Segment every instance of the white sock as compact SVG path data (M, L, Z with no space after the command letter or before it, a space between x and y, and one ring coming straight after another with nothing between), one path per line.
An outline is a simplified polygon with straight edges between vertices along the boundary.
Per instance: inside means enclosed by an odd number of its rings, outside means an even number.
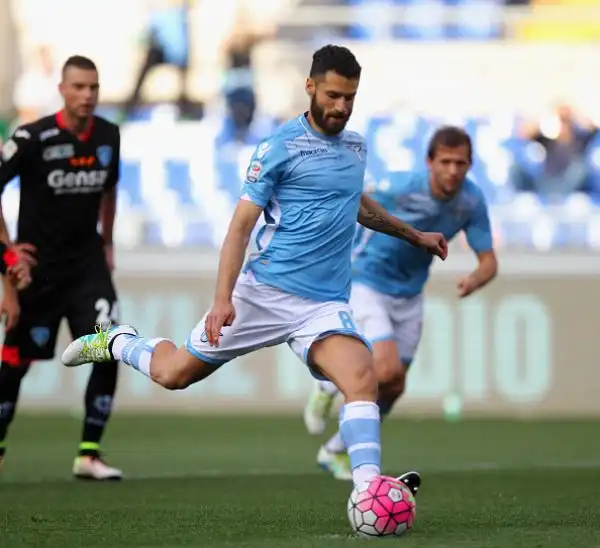
M121 360L123 350L128 343L135 339L140 338L127 333L123 333L116 336L112 343L112 351L113 357L117 360Z
M334 395L338 394L339 390L335 384L329 381L328 381L320 380L322 381L318 381L319 387L320 390L328 394L329 395Z
M124 333L116 336L112 345L112 353L115 359L124 362L151 379L151 361L154 350L159 343L169 339L159 338L147 339Z
M380 469L378 466L370 464L366 464L358 467L352 471L353 480L354 486L359 486L363 484L380 475Z
M342 453L346 451L346 447L342 439L339 429L325 444L325 448L329 451L333 453Z

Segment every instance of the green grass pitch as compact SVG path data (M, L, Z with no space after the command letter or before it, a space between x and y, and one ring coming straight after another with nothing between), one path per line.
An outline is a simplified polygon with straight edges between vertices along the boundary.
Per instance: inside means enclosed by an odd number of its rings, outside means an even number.
M16 419L9 440L9 451L0 483L0 545L7 548L30 547L210 547L271 548L354 547L369 541L351 538L345 508L351 485L335 481L317 469L314 460L320 439L308 437L299 417L123 416L117 413L104 442L110 462L123 468L128 478L120 484L95 484L75 482L69 475L81 422L72 417L21 416ZM417 522L411 535L391 542L405 547L450 548L555 548L600 546L600 423L591 421L538 422L470 421L452 423L424 420L391 420L383 425L385 473L394 473L417 467L425 480L417 500Z

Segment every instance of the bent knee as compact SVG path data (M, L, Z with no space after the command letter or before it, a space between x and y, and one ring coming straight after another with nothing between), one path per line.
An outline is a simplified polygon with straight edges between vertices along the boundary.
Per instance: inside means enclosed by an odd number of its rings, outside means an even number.
M378 379L372 364L369 363L357 368L350 374L346 378L342 389L347 399L360 400L375 401L378 393Z
M218 370L220 366L204 362L190 355L186 352L180 352L165 359L153 361L151 367L151 376L154 381L169 390L182 390L187 388L191 385L203 380Z
M388 392L393 391L395 394L400 395L404 392L406 384L406 367L399 361L381 360L376 363L376 368L379 384Z
M156 372L152 371L152 378L156 383L169 390L183 390L192 384L191 376L184 371L171 370L171 371L162 369Z

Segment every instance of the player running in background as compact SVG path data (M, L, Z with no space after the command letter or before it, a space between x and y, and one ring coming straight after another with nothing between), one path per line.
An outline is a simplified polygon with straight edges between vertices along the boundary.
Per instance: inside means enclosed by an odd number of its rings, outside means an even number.
M315 52L306 88L311 100L310 111L287 122L256 149L248 169L243 189L222 247L213 307L192 331L184 346L179 348L164 338L141 338L133 327L122 326L78 339L67 348L63 356L64 365L75 366L92 360L120 359L167 389L182 389L209 376L228 361L257 349L286 342L315 375L332 379L344 394L346 402L341 418L341 431L349 451L354 480L358 485L380 474L379 410L377 406L377 386L369 344L356 328L349 305L352 242L357 219L365 226L405 240L445 259L447 248L442 234L421 233L395 218L362 193L366 154L363 137L344 128L350 117L362 69L349 49L329 45ZM263 212L266 224L257 235L257 252L250 256L241 274L246 248L253 228ZM415 490L421 481L417 473L408 473L400 478Z
M76 56L68 59L63 67L60 91L64 99L64 111L20 127L4 145L0 159L0 186L2 190L16 176L20 176L20 203L17 240L35 245L37 262L30 287L18 294L6 284L2 310L6 319L6 332L0 369L0 463L4 455L7 431L14 416L22 380L33 360L48 360L54 357L57 332L62 318L67 318L72 336L77 337L89 332L96 323L116 319L116 295L111 278L113 265L112 238L116 204L116 186L119 176L119 157L120 139L118 127L93 114L99 92L98 73L93 62L85 57ZM74 476L99 480L121 478L121 471L107 465L100 456L100 441L110 414L117 381L117 361L92 368L85 397L85 417L79 452L73 467ZM0 240L8 243L9 237L3 217L0 224ZM96 230L100 219L102 235Z
M423 316L423 290L429 275L432 256L400 240L359 228L355 241L352 289L350 303L355 319L372 345L376 372L379 382L379 410L382 419L389 414L395 402L404 393L407 371L415 354L421 335ZM485 285L496 276L497 267L486 203L481 189L466 177L472 161L472 144L468 133L456 127L443 127L433 135L428 148L428 171L415 173L395 172L378 184L373 193L374 199L387 210L420 230L440 231L449 240L461 231L465 232L468 243L477 256L479 266L469 275L458 280L458 294L462 299ZM340 392L332 382L316 382L304 412L305 424L310 434L323 433L335 396ZM338 431L317 453L318 465L344 481L352 478L345 443Z

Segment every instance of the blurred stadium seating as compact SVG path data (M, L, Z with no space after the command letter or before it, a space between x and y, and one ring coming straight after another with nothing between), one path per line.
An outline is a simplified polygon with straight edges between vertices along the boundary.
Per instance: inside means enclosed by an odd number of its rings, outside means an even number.
M249 157L254 147L278 125L277 119L260 118L244 143L234 140L228 120L191 122L157 121L164 109L157 107L146 110L147 119L131 122L123 129L122 176L119 197L119 236L121 245L210 246L219 245L238 194ZM591 193L576 193L559 202L547 203L533 193L517 193L512 189L509 177L510 167L516 159L530 171L539 170L543 157L538 145L523 140L516 136L512 127L497 127L489 117L462 120L475 142L475 163L470 175L483 189L491 205L493 221L500 246L546 249L553 247L600 247L600 136L589 145L586 156L592 174ZM406 114L402 116L380 115L369 118L365 133L369 148L369 176L376 181L381 180L388 170L409 170L423 167L427 141L433 129L445 120ZM5 192L4 200L16 205L5 207L9 221L15 217L19 183L15 181Z
M161 73L147 85L146 103L123 127L122 175L117 238L121 246L219 246L253 148L305 100L277 98L290 94L271 73L260 72L262 68L283 73L290 68L266 62L258 63L258 93L263 105L247 136L240 142L224 112L217 82L222 68L215 60L219 55L198 50L199 39L191 55L193 78L191 93L209 104L208 113L202 120L180 121L164 90L169 75ZM407 170L422 167L427 139L435 127L448 121L464 125L475 141L475 161L471 176L483 189L490 203L498 246L544 250L556 247L589 249L600 247L600 135L590 143L584 155L590 171L589 190L549 204L534 194L514 192L509 171L516 161L527 173L539 173L545 154L536 143L526 142L515 131L521 114L513 105L500 116L492 107L472 113L459 104L453 112L416 109L406 97L402 109L392 107L361 112L360 125L369 145L369 177L380 181L388 170ZM272 0L269 4L269 17L278 22L284 44L286 28L305 26L310 35L322 13L325 27L338 21L342 34L320 32L318 41L336 37L356 43L378 43L386 40L430 43L511 40L516 34L522 39L535 39L532 26L545 12L544 2L519 2L520 17L514 21L503 0L324 0L315 3L298 0ZM130 82L122 83L126 68L139 60L139 53L124 52L122 65L113 63L117 44L131 44L133 30L126 37L121 23L109 52L83 42L82 53L97 52L107 100L100 113L115 120L118 116L118 97L122 97ZM34 12L35 0L15 3L19 33L32 43L37 23L27 23ZM502 94L528 99L528 106L538 99L526 81L515 92L507 78L505 88L486 99L488 105L499 104ZM17 180L4 192L5 213L10 224L15 222L18 202ZM46 35L42 40L53 42L57 51L64 52L75 46L65 42L64 34ZM511 67L507 56L498 70L518 71L520 78L535 67ZM446 69L442 90L445 95L453 72ZM142 0L130 5L130 16L138 11L147 3ZM575 82L587 73L585 67L573 74L566 78ZM576 36L583 17L567 25ZM191 18L197 36L201 36L202 22ZM422 80L433 88L435 76L428 73ZM561 66L568 66L569 55L561 52ZM473 96L486 95L483 87L471 91ZM117 8L114 2L106 2L106 12ZM589 20L581 35L589 38ZM457 65L455 80L464 80ZM302 52L306 42L291 47ZM443 69L429 66L429 73ZM373 88L362 93L373 96ZM301 94L301 79L296 80ZM430 94L436 100L435 89Z

